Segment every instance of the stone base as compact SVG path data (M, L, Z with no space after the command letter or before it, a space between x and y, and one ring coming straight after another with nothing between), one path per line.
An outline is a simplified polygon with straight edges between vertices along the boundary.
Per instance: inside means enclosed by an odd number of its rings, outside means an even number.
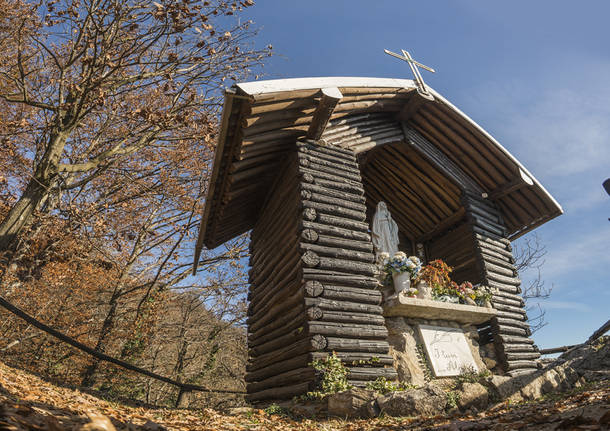
M422 324L458 328L464 331L467 342L479 371L484 371L488 370L479 350L477 327L471 325L459 324L454 321L425 319L406 317L386 317L386 326L388 330L388 341L390 345L390 353L394 358L394 365L398 373L399 381L416 385L424 385L430 376L430 366L426 357L422 358L418 353L418 348L425 355L423 347L423 341L416 326Z

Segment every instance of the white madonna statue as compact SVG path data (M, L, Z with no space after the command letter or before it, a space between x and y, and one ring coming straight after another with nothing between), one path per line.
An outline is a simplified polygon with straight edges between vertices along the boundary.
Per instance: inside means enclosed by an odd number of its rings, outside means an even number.
M398 226L393 219L384 201L378 203L372 226L372 241L375 248L377 262L381 265L385 264L384 260L395 255L398 251L399 238L398 235ZM390 297L393 298L400 294L403 290L409 289L410 274L406 273L394 275L394 284L395 294Z
M372 241L375 248L376 256L379 261L379 254L386 252L391 258L398 250L399 239L398 236L398 227L395 221L393 220L385 202L380 201L377 206L372 225Z

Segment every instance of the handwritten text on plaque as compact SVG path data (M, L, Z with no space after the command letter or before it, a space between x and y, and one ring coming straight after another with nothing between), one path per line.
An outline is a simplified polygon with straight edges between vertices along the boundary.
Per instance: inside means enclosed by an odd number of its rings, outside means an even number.
M468 344L464 333L462 329L427 325L419 325L419 330L424 342L425 347L429 358L432 365L435 376L439 377L460 375L466 369L472 369L478 372L478 368L475 362Z

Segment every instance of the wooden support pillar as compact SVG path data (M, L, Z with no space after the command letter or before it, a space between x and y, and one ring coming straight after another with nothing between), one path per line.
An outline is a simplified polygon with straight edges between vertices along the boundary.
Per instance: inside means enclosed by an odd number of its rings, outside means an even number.
M530 338L531 333L527 319L524 302L521 296L521 284L514 263L511 244L506 236L506 232L500 212L493 202L476 195L465 193L462 198L468 220L472 230L476 258L482 284L497 289L491 301L498 314L491 322L491 335L504 370L510 375L517 375L535 371L540 354Z
M251 236L250 306L248 312L248 336L249 358L246 377L249 402L255 402L268 399L286 399L314 389L319 377L310 365L311 361L336 352L349 369L348 380L355 385L364 386L366 382L381 377L395 379L397 375L392 365L383 317L372 244L365 219L364 191L354 152L331 146L323 146L309 141L296 143L295 151L287 160L268 196Z

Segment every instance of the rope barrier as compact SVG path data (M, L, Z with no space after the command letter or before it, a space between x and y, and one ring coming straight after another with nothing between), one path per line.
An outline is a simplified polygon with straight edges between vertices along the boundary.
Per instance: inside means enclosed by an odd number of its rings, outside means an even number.
M182 383L150 371L146 370L105 354L89 347L41 322L27 313L0 296L0 306L24 320L33 326L66 343L102 361L108 362L123 368L175 386L180 389L180 395L185 392L195 391L213 393L242 394L246 394L246 391L219 390L207 388L197 385Z

